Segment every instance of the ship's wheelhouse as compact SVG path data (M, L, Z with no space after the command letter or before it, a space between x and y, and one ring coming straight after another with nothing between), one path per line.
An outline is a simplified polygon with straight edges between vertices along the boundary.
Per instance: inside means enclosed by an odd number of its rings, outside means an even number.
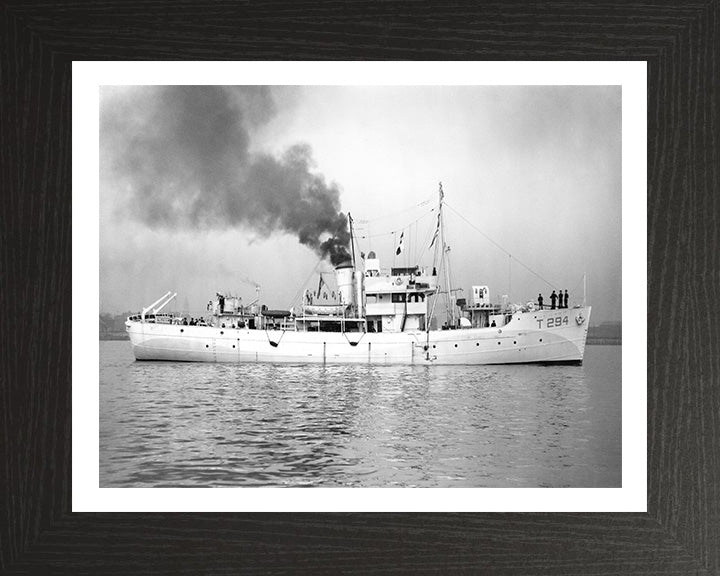
M422 331L426 329L429 296L437 292L437 276L418 266L392 268L385 273L380 269L379 260L371 256L365 262L364 288L365 298L365 314L369 332L389 332Z

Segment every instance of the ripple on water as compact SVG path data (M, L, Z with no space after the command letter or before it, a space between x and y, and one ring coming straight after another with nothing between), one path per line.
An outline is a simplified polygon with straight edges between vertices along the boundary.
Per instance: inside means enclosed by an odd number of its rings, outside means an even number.
M620 486L620 347L590 346L584 366L396 367L135 362L127 342L100 342L100 486L346 486L350 487L511 486Z

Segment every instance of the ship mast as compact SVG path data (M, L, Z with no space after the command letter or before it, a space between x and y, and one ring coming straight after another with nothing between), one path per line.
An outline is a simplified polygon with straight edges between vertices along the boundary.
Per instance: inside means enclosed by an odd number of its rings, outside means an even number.
M354 240L353 225L353 220L350 213L348 211L348 220L350 236L351 244L351 255L353 268L354 270L356 265L355 258Z
M444 194L442 188L442 184L440 181L439 186L438 225L436 232L431 244L435 246L435 250L433 258L433 276L436 270L435 265L438 264L441 268L441 274L444 268L446 275L446 280L449 286L449 275L445 265L445 250L444 231L442 211ZM427 336L426 351L429 346L430 328L432 319L434 318L435 310L440 293L440 284L438 283L436 287L436 295L433 301L427 320L426 325ZM439 262L437 256L438 249L442 251ZM440 243L435 241L440 234Z
M444 233L445 227L443 208L444 194L441 181L439 184L439 221L441 245L441 266L443 269L445 277L446 297L446 309L448 325L450 327L455 326L454 308L452 304L452 291L450 283L450 275L449 266L447 260L447 255L448 247L447 247Z

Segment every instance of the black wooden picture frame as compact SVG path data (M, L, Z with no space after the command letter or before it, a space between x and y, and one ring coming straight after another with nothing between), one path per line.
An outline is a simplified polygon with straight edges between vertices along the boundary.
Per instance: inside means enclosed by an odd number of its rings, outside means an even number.
M664 574L720 574L720 342L718 335L720 140L720 10L718 1L660 2L456 2L452 3L404 2L173 2L34 3L11 0L0 6L0 493L0 572L10 574L239 574L321 573ZM88 327L71 325L72 298L71 105L73 60L645 60L648 64L648 294L636 294L648 304L648 513L407 514L95 514L71 512L71 388L72 365L71 330L95 329L96 310L88 310Z

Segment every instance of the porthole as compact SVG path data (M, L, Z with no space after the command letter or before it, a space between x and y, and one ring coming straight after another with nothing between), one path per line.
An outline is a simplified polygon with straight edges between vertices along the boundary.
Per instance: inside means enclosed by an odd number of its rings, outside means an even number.
M222 331L220 331L220 334L222 335L225 333Z
M183 333L184 331L184 329L181 329L180 332Z
M479 346L479 342L475 344L477 345L475 346Z
M538 340L541 342L544 340L541 338Z
M209 345L206 344L206 348L209 348Z
M455 344L454 347L457 348L458 346L458 344Z
M231 346L234 348L232 349L235 349L235 345Z
M501 345L501 343L502 342L498 341L498 345Z
M515 341L512 343L517 344L517 342Z
M436 348L436 345L433 345L433 348Z

